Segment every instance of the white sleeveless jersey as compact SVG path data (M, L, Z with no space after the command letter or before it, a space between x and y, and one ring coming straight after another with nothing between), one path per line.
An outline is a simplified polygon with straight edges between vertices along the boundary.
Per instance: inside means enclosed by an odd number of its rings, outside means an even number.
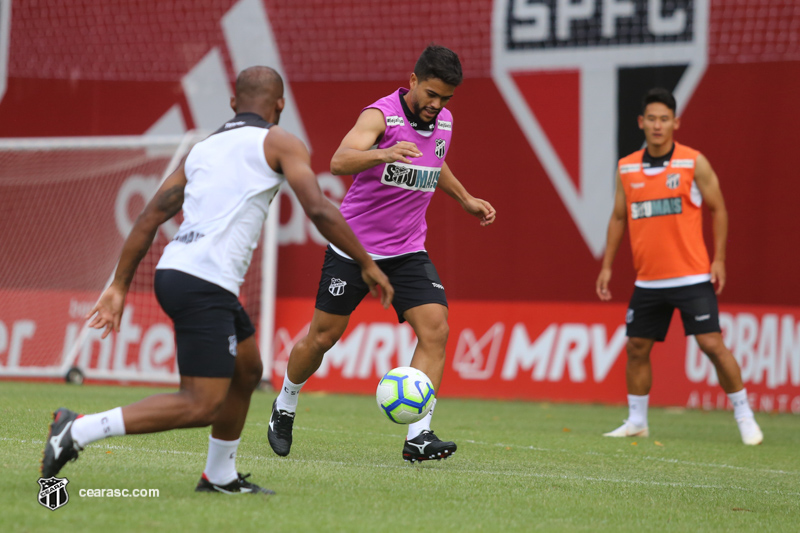
M184 192L183 212L184 220L174 238L166 247L156 268L178 270L215 284L238 296L268 212L269 205L286 179L271 169L266 161L263 145L271 125L255 114L242 112L209 137L193 147L185 161L186 185Z

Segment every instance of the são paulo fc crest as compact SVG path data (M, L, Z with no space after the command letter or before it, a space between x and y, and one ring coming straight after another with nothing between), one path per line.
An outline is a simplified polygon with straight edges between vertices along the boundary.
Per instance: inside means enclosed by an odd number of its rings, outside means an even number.
M438 138L435 141L435 153L438 158L441 159L444 157L446 142L444 139Z
M492 45L492 76L499 91L592 254L599 259L604 251L608 218L614 204L614 178L618 159L641 148L643 139L636 123L643 94L652 87L663 87L673 92L678 102L678 116L690 99L706 68L709 0L496 0L493 4ZM564 131L575 132L575 136L563 135Z
M344 290L347 283L344 281L337 278L332 278L328 289L330 293L334 296L340 296L344 294Z
M666 186L671 189L675 189L679 187L680 183L680 174L678 173L667 174L666 182Z
M53 511L63 506L70 500L65 486L70 482L66 478L49 477L51 478L39 478L38 482L40 486L40 490L38 496L38 500L41 505Z

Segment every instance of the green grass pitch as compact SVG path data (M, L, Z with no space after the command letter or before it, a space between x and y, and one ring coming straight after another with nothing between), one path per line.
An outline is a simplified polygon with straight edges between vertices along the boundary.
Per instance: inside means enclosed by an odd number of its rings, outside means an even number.
M146 388L0 382L0 519L6 531L68 531L116 533L127 531L367 531L679 531L798 531L800 519L800 417L793 415L759 415L766 442L757 448L742 445L731 413L650 409L650 439L613 439L600 436L620 424L628 409L618 407L441 398L432 427L441 437L458 442L458 452L446 461L409 465L400 456L406 427L392 424L378 411L373 397L303 393L298 413L291 456L282 459L271 452L266 436L273 393L256 392L239 450L238 468L255 482L278 492L275 496L199 494L192 491L205 465L208 429L170 431L162 434L113 438L88 446L77 462L68 464L59 475L68 478L69 503L53 512L37 503L40 456L52 410L63 405L82 412L94 412L130 403L157 391ZM80 498L81 488L159 489L158 498Z

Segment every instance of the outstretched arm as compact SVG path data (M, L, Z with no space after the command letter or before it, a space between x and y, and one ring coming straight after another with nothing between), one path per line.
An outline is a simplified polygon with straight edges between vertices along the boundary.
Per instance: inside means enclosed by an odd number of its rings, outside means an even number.
M695 180L704 201L708 207L711 214L714 239L714 256L711 266L711 282L717 284L716 295L721 294L726 282L726 272L725 265L728 228L728 215L718 178L704 154L699 154L696 161Z
M410 158L417 158L422 155L414 143L403 141L384 149L371 149L385 133L385 121L383 113L375 108L370 108L363 111L354 126L344 138L331 160L331 173L335 175L352 175L380 164L399 161L409 164L413 163Z
M310 164L310 156L304 144L296 137L277 126L273 126L265 141L264 149L267 161L272 169L283 174L297 197L306 214L324 237L351 257L361 266L363 278L373 296L378 296L377 285L382 288L381 303L387 309L392 300L394 291L388 279L365 250L340 212L323 194Z
M441 172L437 187L459 202L464 210L480 219L480 226L487 226L493 223L496 217L496 211L487 201L476 198L469 194L461 183L454 175L447 164L444 162Z
M159 226L171 218L180 211L183 203L185 186L187 181L184 170L184 160L179 167L167 178L139 216L125 241L112 283L103 293L95 306L85 317L92 319L88 326L98 329L106 328L101 337L105 338L113 330L118 332L126 296L137 267L151 246Z
M617 170L616 179L616 189L614 207L609 221L607 233L607 243L600 273L596 282L596 291L599 298L603 301L609 301L612 297L608 287L612 274L612 265L622 239L627 224L626 199L619 172Z

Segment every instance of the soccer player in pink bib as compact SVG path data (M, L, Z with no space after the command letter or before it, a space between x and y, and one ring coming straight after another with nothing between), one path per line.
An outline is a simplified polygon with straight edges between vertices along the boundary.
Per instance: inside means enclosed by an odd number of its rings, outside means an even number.
M427 230L425 215L434 192L440 189L456 200L485 227L492 224L497 213L487 201L471 196L445 163L454 127L453 116L445 107L463 78L458 55L445 47L430 45L421 54L411 76L409 89L401 88L364 108L355 125L345 137L332 158L330 171L337 175L353 175L353 183L341 204L341 212L367 251L389 278L395 290L393 303L399 322L409 322L419 340L410 365L427 374L437 392L442 379L448 330L448 309L444 286L424 247ZM330 244L326 251L314 312L308 335L295 345L290 355L282 389L274 404L268 432L270 446L279 456L289 455L292 440L292 429L300 389L320 365L325 354L344 334L350 315L368 292L356 263L339 248ZM442 441L431 430L433 410L420 421L409 425L403 452L405 461L441 460L451 455L458 449L455 443Z

